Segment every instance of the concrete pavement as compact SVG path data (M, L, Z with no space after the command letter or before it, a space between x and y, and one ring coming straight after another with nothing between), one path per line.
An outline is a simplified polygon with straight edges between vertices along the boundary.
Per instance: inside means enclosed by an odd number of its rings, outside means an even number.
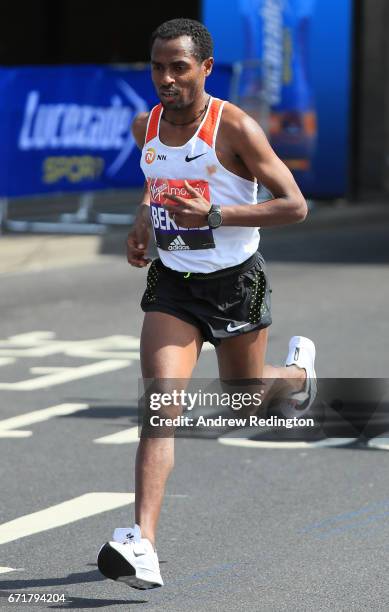
M110 227L106 234L100 236L90 235L64 235L6 234L0 235L0 273L10 273L88 263L96 260L101 257L112 255L125 255L125 242L128 227ZM304 223L292 226L267 229L263 230L263 234L265 241L267 235L277 237L296 236L300 238L302 234L323 230L340 230L346 228L358 228L363 231L363 226L380 225L384 228L389 220L389 203L370 203L346 204L341 202L337 204L315 205ZM128 212L133 212L136 206L133 202Z

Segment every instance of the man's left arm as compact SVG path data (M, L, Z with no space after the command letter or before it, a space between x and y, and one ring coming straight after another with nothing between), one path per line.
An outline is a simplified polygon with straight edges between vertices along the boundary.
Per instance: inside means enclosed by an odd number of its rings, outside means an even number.
M271 147L262 129L253 119L237 107L229 105L223 124L223 136L230 144L233 154L238 156L251 174L258 182L266 187L274 197L266 202L255 204L238 203L231 205L224 205L222 201L213 203L221 207L223 226L253 227L262 227L291 224L303 221L307 214L307 204L300 190L287 166L279 159ZM185 181L186 188L191 197L190 199L170 194L165 196L166 200L172 202L163 204L179 225L183 227L201 227L207 224L208 213L210 209L210 204L205 198L201 196Z
M307 214L307 204L289 169L278 157L271 147L262 129L252 118L236 107L230 107L230 120L225 128L235 152L240 158L251 174L273 195L273 199L254 205L236 204L238 205L225 206L221 203L224 226L258 226L262 227L289 224L303 221Z

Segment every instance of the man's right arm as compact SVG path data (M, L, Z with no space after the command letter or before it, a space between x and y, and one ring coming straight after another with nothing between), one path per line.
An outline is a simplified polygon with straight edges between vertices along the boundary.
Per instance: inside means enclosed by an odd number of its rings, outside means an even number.
M141 202L137 210L135 221L128 235L127 242L127 257L129 264L138 267L146 267L151 260L146 257L146 253L150 237L150 198L147 180L145 184ZM141 113L135 117L132 126L132 132L139 148L142 149L144 144L146 134L147 124L149 113Z
M146 136L147 124L149 116L149 112L144 112L139 114L135 117L131 127L133 135L135 139L137 145L140 150L143 148ZM142 198L141 207L143 204L150 205L150 198L148 186L147 181L145 181L144 190Z

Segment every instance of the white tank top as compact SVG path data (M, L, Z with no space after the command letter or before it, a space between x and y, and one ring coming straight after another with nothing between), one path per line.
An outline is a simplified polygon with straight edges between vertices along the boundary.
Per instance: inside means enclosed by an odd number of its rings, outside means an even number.
M248 180L236 175L222 166L217 157L215 149L216 138L224 104L222 100L211 98L206 114L196 132L188 142L181 146L167 146L159 140L159 126L163 108L161 103L154 107L150 113L141 160L141 167L149 185L152 222L159 256L163 264L172 269L184 272L202 272L207 273L240 264L247 259L257 250L259 242L259 233L256 227L220 227L212 230L208 225L194 229L183 228L177 225L162 206L166 202L173 203L163 198L167 193L191 197L184 185L184 179L211 203L223 206L257 203L257 182Z

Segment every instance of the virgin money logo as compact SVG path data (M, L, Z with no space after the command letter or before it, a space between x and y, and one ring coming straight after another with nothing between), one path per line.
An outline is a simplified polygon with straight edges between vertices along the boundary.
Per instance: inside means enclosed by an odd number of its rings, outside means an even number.
M152 202L159 204L171 203L171 201L166 199L166 195L174 195L189 199L193 198L194 196L188 192L184 184L184 179L153 178L155 179L148 179L151 199ZM187 179L187 181L197 192L201 196L210 201L209 189L209 185L207 181L199 180Z
M115 150L119 153L107 169L108 176L114 176L126 162L136 144L130 128L132 122L137 113L148 111L148 105L124 79L118 79L112 84L113 90L107 106L99 105L57 102L49 103L42 99L41 91L35 90L29 91L26 98L18 143L21 151L59 149L63 156L68 148L73 155L75 149L83 149L89 152Z

